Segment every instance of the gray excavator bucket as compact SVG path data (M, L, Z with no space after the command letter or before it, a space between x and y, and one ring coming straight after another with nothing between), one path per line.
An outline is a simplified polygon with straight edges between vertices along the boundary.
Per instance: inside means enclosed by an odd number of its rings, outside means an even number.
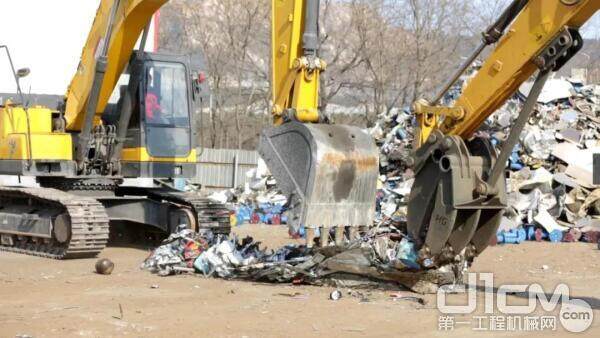
M260 138L259 152L277 181L278 186L289 199L288 223L296 228L302 225L311 228L349 226L368 226L372 224L375 213L376 188L379 169L378 149L370 135L358 128L344 125L306 124L295 122L290 122L283 125L264 130Z

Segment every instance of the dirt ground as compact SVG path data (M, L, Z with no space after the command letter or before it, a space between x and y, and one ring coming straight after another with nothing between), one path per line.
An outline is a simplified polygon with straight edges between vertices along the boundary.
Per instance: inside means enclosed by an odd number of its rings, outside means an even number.
M92 337L124 336L143 337L305 337L463 336L496 335L572 335L557 324L557 331L480 332L474 315L457 315L453 331L440 331L440 313L437 309L435 295L423 296L402 291L403 295L423 297L425 305L408 300L393 300L393 291L373 290L351 295L344 288L342 300L334 301L328 299L333 288L323 287L260 284L240 281L229 281L192 276L158 277L138 268L148 253L145 249L109 247L100 255L114 261L116 266L113 275L103 276L93 273L95 260L57 261L0 252L0 337L30 336L43 337L87 336ZM582 244L525 243L520 245L490 247L476 262L472 271L495 273L495 285L508 284L540 283L549 296L559 282L570 286L571 298L584 298L594 309L595 321L585 335L600 337L600 252L594 245ZM284 228L254 225L235 229L238 234L252 234L271 247L291 242ZM524 304L523 293L508 297L508 304ZM463 304L464 294L452 301ZM481 290L477 299L481 301L485 295Z

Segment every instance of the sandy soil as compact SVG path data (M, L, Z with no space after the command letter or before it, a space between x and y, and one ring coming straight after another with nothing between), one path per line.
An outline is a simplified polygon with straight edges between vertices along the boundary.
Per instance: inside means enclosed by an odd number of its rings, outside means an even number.
M142 249L109 247L100 255L114 261L116 266L113 275L103 276L93 273L95 260L57 261L0 252L0 337L23 335L42 337L88 336L93 337L120 336L147 337L161 336L258 337L286 337L447 336L478 336L483 333L472 329L478 326L472 315L460 315L454 320L472 323L456 325L453 331L440 331L438 326L440 313L437 309L435 295L424 295L425 305L406 300L394 301L390 295L396 292L379 290L350 295L343 289L343 298L338 301L328 300L332 288L307 286L271 285L203 278L195 276L158 277L138 268L148 252ZM563 282L571 286L571 298L582 298L592 305L596 319L586 335L600 337L600 252L594 245L580 244L523 243L525 244L489 248L476 262L472 270L479 272L495 272L495 285L510 283L540 283L550 294L556 284ZM236 229L239 234L252 234L271 247L289 242L285 229L267 226L248 226ZM558 331L512 332L511 335L570 335L557 324ZM509 297L509 304L524 304L523 294ZM483 332L491 337L496 333L506 337L507 332ZM477 296L481 300L485 296L482 290ZM420 296L403 291L404 295ZM455 302L466 298L462 295Z

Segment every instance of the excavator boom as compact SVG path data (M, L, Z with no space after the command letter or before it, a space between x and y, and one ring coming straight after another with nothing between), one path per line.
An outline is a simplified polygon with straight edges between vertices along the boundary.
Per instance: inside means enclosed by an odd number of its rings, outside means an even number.
M108 60L101 86L98 90L97 102L93 108L98 120L104 110L120 76L128 63L142 31L147 26L155 12L169 0L102 0L85 44L77 71L68 88L66 98L65 116L67 124L67 130L74 131L80 131L84 128L85 117L92 94L94 79L97 69L97 61L103 56Z

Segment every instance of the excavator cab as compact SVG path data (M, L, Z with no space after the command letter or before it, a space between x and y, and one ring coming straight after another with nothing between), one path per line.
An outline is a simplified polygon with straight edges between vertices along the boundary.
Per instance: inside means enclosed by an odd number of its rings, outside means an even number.
M150 53L134 54L127 70L121 78L118 86L113 93L112 102L102 118L106 124L113 124L126 109L131 109L131 115L121 155L121 174L125 177L176 178L192 178L196 172L196 151L193 132L193 94L194 82L191 77L189 57L178 55L165 55ZM132 95L131 105L126 104L126 95Z

